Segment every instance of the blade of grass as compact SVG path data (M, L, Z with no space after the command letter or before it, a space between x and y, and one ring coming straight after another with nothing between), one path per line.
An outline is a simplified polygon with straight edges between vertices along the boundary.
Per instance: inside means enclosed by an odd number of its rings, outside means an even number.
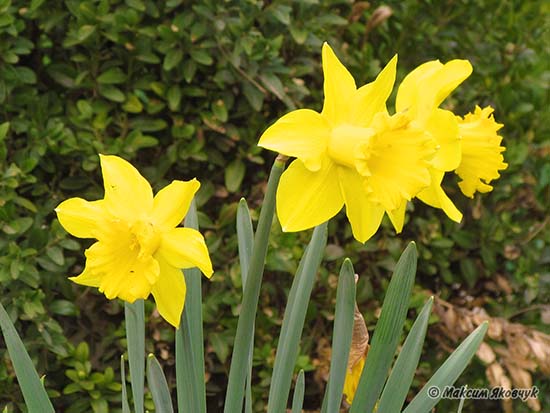
M131 304L125 301L125 310L126 332L131 383L134 406L135 413L143 413L144 409L144 391L145 369L145 344L144 301L140 299Z
M121 396L122 400L122 412L125 413L130 413L130 409L127 396L126 379L125 366L124 357L122 354L121 359L121 382L122 388L121 392L122 392Z
M155 412L160 413L173 413L173 408L167 382L165 376L159 363L155 356L153 354L149 354L147 361L147 379L149 388L151 392L152 398L155 405Z
M237 211L236 227L238 243L238 249L241 272L243 291L246 284L246 279L253 248L254 238L253 226L248 207L245 199L241 197ZM246 378L245 399L245 413L252 413L253 409L252 392L251 382L252 378L253 339L249 342L248 365L248 369ZM255 335L253 331L252 336Z
M305 384L304 371L305 370L301 369L298 376L295 386L292 404L292 408L291 413L301 413L302 411L304 396L305 388Z
M280 413L285 412L291 385L291 380L299 349L299 344L311 293L318 268L321 262L327 238L327 222L315 228L310 242L302 259L304 263L301 270L296 275L292 283L288 304L284 315L281 336L278 343L272 376L267 409L267 413Z
M442 397L444 387L453 385L470 361L482 342L488 327L488 322L485 322L480 325L464 340L435 373L415 397L402 413L429 413ZM428 390L433 387L437 387L440 391L438 397L433 398L428 395Z
M275 161L271 171L257 229L244 292L240 315L238 321L232 356L224 409L224 413L241 413L242 409L251 342L253 341L253 332L261 285L271 226L275 209L275 195L279 180L284 168L284 161L278 157Z
M377 323L371 345L352 405L350 413L357 413L372 412L376 402L382 390L399 342L407 312L411 293L414 282L417 262L416 246L412 241L402 254L397 264L387 290L380 317Z
M4 307L0 303L0 326L9 355L11 359L26 406L29 412L46 413L54 412L53 407L39 376L25 347Z
M396 413L400 412L414 377L415 372L419 361L426 333L433 302L433 296L428 299L414 323L407 337L399 355L393 367L379 402L378 409L381 412Z
M354 319L355 299L356 288L355 284L354 271L351 261L347 258L343 263L340 272L338 283L336 298L336 305L332 346L332 353L330 367L329 380L327 386L327 402L326 409L330 412L338 412L341 403L342 395L347 369L348 360L352 339Z
M186 269L182 274L185 278L187 290L185 304L180 324L180 328L176 330L176 387L179 413L189 412L206 413L206 403L204 355L203 325L202 314L202 297L201 274L197 268ZM195 201L193 201L185 219L185 226L189 228L198 229L198 219Z

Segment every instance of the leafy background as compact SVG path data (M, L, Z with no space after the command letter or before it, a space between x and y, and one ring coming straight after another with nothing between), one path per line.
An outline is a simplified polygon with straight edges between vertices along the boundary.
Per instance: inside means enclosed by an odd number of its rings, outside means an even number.
M550 118L548 54L549 6L542 1L496 0L355 2L347 0L257 1L107 0L0 1L0 300L12 317L49 389L57 410L70 413L120 411L119 358L125 348L122 305L66 280L83 269L83 250L91 243L69 237L57 222L53 210L60 201L76 195L90 200L103 197L97 153L116 154L134 163L157 189L174 179L198 178L202 184L198 197L201 224L217 270L211 282L203 282L208 405L215 412L222 404L241 291L234 220L238 199L245 196L256 218L273 155L255 146L260 133L282 114L297 107L322 108L321 44L328 40L360 85L371 80L394 53L399 53L399 79L424 60L468 58L475 72L443 105L463 115L478 105L492 105L502 128L508 165L492 193L466 200L450 178L447 191L465 215L461 225L450 222L441 211L411 203L404 233L397 237L388 222L364 247L355 242L342 214L331 222L325 263L312 297L297 367L306 369L308 409L318 409L332 326L337 270L344 256L350 256L360 277L357 298L371 332L394 262L409 240L416 240L421 254L411 317L430 290L460 308L483 307L488 313L548 333L550 320ZM257 412L264 409L279 328L290 280L310 233L282 234L278 224L274 224L256 331L254 388ZM147 349L161 358L170 381L173 385L173 333L159 316L148 301ZM7 353L0 344L0 405L12 413L24 409ZM415 385L421 386L447 353L435 316ZM484 363L476 358L459 383L487 388ZM529 373L541 390L541 405L550 406L550 385L538 366ZM483 411L503 412L500 402L485 402ZM481 404L466 403L464 412L479 411ZM514 403L515 412L529 411L527 405ZM451 402L440 411L457 408Z

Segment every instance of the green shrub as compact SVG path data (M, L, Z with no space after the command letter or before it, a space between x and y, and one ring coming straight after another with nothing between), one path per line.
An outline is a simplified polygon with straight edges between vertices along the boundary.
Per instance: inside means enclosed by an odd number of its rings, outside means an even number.
M206 327L209 404L220 404L236 322L240 290L234 221L238 200L245 195L253 209L261 197L272 155L255 146L260 132L285 111L304 106L320 109L322 94L319 47L327 39L360 82L367 82L397 51L400 76L428 59L471 59L475 73L445 104L462 113L472 110L463 101L495 106L496 119L504 125L505 158L509 165L491 195L467 203L456 190L447 191L466 215L459 226L443 218L443 213L414 202L415 217L397 238L389 224L362 248L353 240L349 228L332 223L329 228L328 267L321 272L307 317L311 330L303 342L298 366L312 372L322 361L317 343L330 336L330 309L335 298L334 277L344 256L351 257L361 278L356 295L370 327L375 324L374 312L386 287L388 274L407 241L417 240L420 256L419 283L444 297L470 296L494 315L514 316L525 307L550 303L550 237L548 211L550 193L548 72L545 61L549 48L543 40L545 4L538 2L485 0L481 2L387 1L394 14L373 28L375 7L352 1L203 1L199 2L136 0L0 1L0 299L10 313L49 389L56 389L56 406L64 412L74 396L85 396L89 390L79 387L72 396L65 393L79 358L74 354L77 343L88 342L92 374L118 377L123 306L116 302L107 304L93 292L70 283L65 276L79 273L83 265L80 249L90 244L69 239L54 217L53 209L62 200L76 195L90 200L102 197L97 153L117 154L133 162L157 188L174 178L188 179L196 176L203 184L199 194L200 218L217 272L205 287L204 316ZM268 256L266 280L261 297L265 311L257 318L257 344L254 354L258 411L263 407L276 345L272 340L283 316L281 303L290 285L289 274L295 270L307 234L283 234L275 224L274 247ZM0 349L0 403L14 409L21 401L5 351ZM172 334L158 318L149 323L148 350L167 350L170 363ZM523 312L519 320L547 331L538 311ZM507 281L515 294L509 296L494 280L497 274ZM472 381L483 382L483 368L473 369ZM318 406L318 393L305 395L312 408ZM100 389L103 400L110 400L110 387Z

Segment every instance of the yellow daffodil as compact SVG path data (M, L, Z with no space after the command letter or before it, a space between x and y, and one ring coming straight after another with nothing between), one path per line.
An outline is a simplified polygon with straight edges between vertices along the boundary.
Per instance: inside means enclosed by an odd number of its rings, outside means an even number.
M347 373L345 377L343 392L347 403L351 405L355 396L360 379L366 360L366 356L359 359Z
M212 266L204 239L200 233L194 229L177 227L185 216L195 193L201 184L195 179L188 181L174 181L153 196L151 186L130 163L118 157L100 155L100 159L105 191L104 199L90 202L80 198L71 198L61 203L55 210L61 225L71 234L80 238L91 238L99 240L84 252L87 259L84 271L79 276L69 278L79 284L96 287L109 299L120 298L130 303L138 299L146 299L152 292L160 315L173 326L178 327L185 300L186 288L181 268L198 267L208 278L213 273Z
M462 155L461 162L455 172L462 180L458 185L465 195L472 199L476 191L483 193L491 191L493 187L488 184L500 176L498 171L506 169L507 164L503 162L502 152L506 149L500 145L503 138L496 133L504 125L496 123L493 117L493 108L489 107L484 108L476 107L474 113L467 114L464 119L458 118L461 139Z
M324 77L324 105L321 113L308 109L295 110L282 117L264 132L259 141L259 146L296 158L282 175L277 194L277 213L284 231L297 231L313 227L326 221L338 213L344 205L356 239L363 243L374 234L380 225L383 216L386 211L397 231L401 230L406 202L430 184L429 165L436 151L436 143L430 134L410 123L410 114L404 113L390 116L387 112L385 103L391 92L395 81L397 56L392 59L373 82L358 88L352 76L338 59L326 42L322 50L322 62Z
M438 61L430 61L419 66L407 75L399 86L396 101L396 111L406 113L415 120L420 127L425 129L437 142L437 154L432 158L430 167L431 185L418 193L417 197L427 204L437 208L442 208L451 219L457 222L461 221L462 215L445 193L441 187L441 183L445 172L455 170L461 162L461 146L458 122L453 112L438 107L448 95L472 73L472 65L466 60L453 60L445 64Z

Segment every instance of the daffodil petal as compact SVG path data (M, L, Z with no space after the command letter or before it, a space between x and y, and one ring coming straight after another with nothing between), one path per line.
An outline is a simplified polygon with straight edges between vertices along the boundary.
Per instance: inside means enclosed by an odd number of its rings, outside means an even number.
M436 109L428 119L426 126L428 131L436 141L438 146L437 151L431 161L431 164L437 169L441 171L451 171L457 168L461 160L461 147L457 120L455 115L449 111L441 109Z
M294 232L314 227L323 223L338 213L343 205L343 199L340 192L336 170L336 166L332 162L327 160L319 171L313 172L307 169L300 160L295 160L289 166L286 171L282 174L276 196L277 214L279 220L284 231Z
M427 86L423 82L424 79L428 79L444 65L437 60L434 60L421 64L404 77L399 86L396 98L396 112L402 112L407 111L410 117L416 117L418 109L417 107L420 99L420 95L423 86Z
M322 49L322 62L324 77L324 93L325 99L322 114L333 127L346 121L349 113L349 108L356 90L356 86L355 81L350 73L346 68L339 60L331 48L328 43L324 43Z
M160 274L158 281L152 286L152 293L154 297L159 314L169 323L176 328L179 328L182 313L186 295L186 286L184 277L182 271L172 265L162 258L159 258Z
M203 272L205 276L210 277L213 272L212 265L204 238L197 230L189 228L175 228L167 232L163 233L161 243L157 253L171 265L177 268L182 269L197 267Z
M153 196L151 187L147 181L130 163L119 157L113 156L100 155L100 159L105 191L105 205L108 211L115 216L130 222L150 213L153 206Z
M70 198L59 205L55 210L60 223L65 229L68 232L74 236L81 238L97 238L100 232L102 227L108 226L109 215L107 211L103 200L93 201L87 201L81 198Z
M78 284L86 286L95 287L99 287L103 278L103 274L95 272L86 266L83 272L77 276L69 277L70 280Z
M352 125L365 127L369 125L377 113L386 111L386 102L392 91L394 84L396 75L397 55L395 55L378 75L376 80L359 88L354 96L353 104L350 109L349 121Z
M155 226L163 228L172 228L181 223L189 208L195 194L200 186L199 180L193 179L189 181L183 181L175 180L171 183L159 191L154 198L151 219Z
M364 243L375 234L379 227L384 214L384 208L379 204L371 201L364 189L363 182L364 178L351 168L342 167L338 167L338 174L340 186L346 207L346 214L351 224L353 235L359 242Z
M316 171L320 169L323 157L326 153L330 132L330 127L323 117L318 113L312 110L306 109L299 109L291 112L285 115L268 128L262 135L259 141L258 145L264 148L289 156L296 157L304 162L305 166L312 171Z
M398 112L409 111L409 116L417 118L423 123L430 115L432 111L439 106L450 93L472 73L472 67L469 61L456 59L444 64L437 61L432 61L422 64L405 77L398 90L396 101L396 109Z
M366 358L364 355L352 368L348 370L345 377L345 381L343 391L345 397L348 404L352 403L357 390L357 389L365 362Z
M403 202L401 206L394 210L386 211L389 218L397 233L401 233L404 223L406 210L407 202Z
M442 209L450 219L458 223L462 221L462 214L456 207L446 194L441 187L441 183L443 178L444 173L440 171L431 170L432 181L429 187L421 191L417 196L421 201L433 207Z
M500 176L499 171L507 168L502 153L506 148L500 146L502 138L496 132L503 126L495 122L492 114L493 110L490 106L483 109L476 107L475 112L467 115L459 124L459 128L462 139L462 161L455 172L459 175L462 180L458 185L465 195L472 198L476 191L483 193L491 191L492 187L489 183Z

